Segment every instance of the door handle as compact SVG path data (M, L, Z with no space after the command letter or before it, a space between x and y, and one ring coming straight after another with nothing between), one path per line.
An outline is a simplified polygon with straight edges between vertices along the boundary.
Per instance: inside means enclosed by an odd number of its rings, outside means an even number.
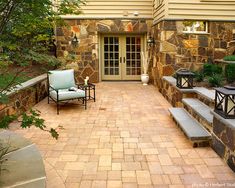
M126 59L127 58L123 57L123 63L125 63Z
M122 63L122 57L120 57L120 63Z

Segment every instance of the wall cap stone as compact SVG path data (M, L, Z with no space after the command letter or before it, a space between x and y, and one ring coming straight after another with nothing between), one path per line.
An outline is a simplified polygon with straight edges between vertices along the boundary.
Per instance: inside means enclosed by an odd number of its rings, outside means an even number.
M176 79L174 77L170 76L163 76L162 79L166 81L170 84L175 88L181 92L184 93L195 93L195 90L193 89L181 89L176 86Z
M38 76L23 83L18 85L16 85L16 87L11 90L13 91L8 92L7 95L11 95L19 91L20 90L22 90L30 87L37 84L37 83L42 82L42 81L47 79L47 74L43 74L43 75Z
M235 119L226 119L221 116L215 112L213 111L215 110L211 110L211 112L214 116L216 118L224 124L231 128L233 130L235 130Z

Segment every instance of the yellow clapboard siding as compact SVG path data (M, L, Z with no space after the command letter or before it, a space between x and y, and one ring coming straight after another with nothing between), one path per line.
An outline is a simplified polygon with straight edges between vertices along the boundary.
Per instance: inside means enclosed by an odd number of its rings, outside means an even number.
M153 10L154 14L154 23L158 22L162 19L191 19L210 20L214 20L229 21L234 20L235 16L235 0L226 0L222 1L218 0L167 0L164 5L164 9L166 10L167 14L164 15L164 17L159 17L159 14L156 13L156 8Z
M112 0L114 1L106 0L87 0L85 5L81 6L82 10L82 14L77 16L73 15L62 16L65 17L74 17L80 18L78 17L85 18L115 18L144 18L153 19L153 5L152 0ZM139 14L138 16L134 16L134 12L138 12ZM128 13L127 16L123 14Z

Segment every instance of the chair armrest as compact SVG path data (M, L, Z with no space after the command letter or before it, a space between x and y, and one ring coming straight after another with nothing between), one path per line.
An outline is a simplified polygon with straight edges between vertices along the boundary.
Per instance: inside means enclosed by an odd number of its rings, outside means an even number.
M56 89L51 85L49 85L49 89L50 87L51 89L56 91L57 93L58 91L58 89Z

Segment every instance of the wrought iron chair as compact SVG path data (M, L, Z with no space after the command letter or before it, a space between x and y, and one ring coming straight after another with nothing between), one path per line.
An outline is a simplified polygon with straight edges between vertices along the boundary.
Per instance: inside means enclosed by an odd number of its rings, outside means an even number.
M87 97L86 91L79 89L78 88L75 82L74 73L74 69L69 69L71 70L58 70L48 71L47 77L48 83L48 105L51 99L56 103L57 107L57 114L59 114L59 112L60 102L64 102L75 99L82 100L82 104L85 106L85 110L87 108L87 104L86 95Z

